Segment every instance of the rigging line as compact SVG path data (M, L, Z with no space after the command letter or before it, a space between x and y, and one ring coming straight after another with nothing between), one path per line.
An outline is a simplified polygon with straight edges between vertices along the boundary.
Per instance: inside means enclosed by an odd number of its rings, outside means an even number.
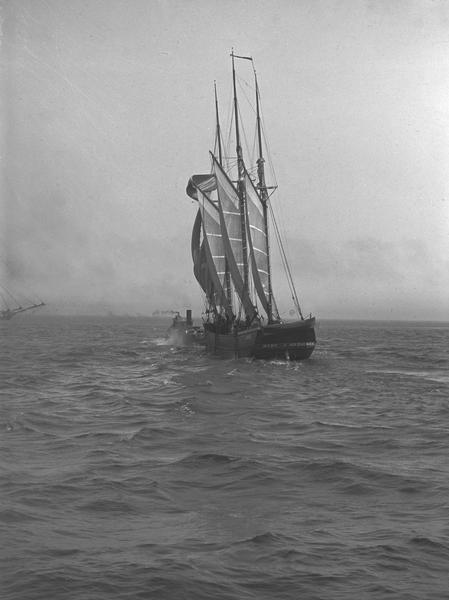
M268 162L273 180L275 186L277 187L277 178L275 169L270 150L265 131L265 127L264 120L262 113L262 107L261 110L261 128L264 145L265 154L268 159Z
M276 319L280 320L279 310L278 309L276 301L273 293L272 292L271 299L272 307L272 311L273 317L274 315Z
M2 300L3 304L3 306L5 306L8 310L9 308L9 307L8 303L3 294L0 293L0 296Z
M16 304L20 306L21 303L17 300L9 290L4 286L0 284L0 286L4 291Z
M239 98L243 95L247 105L250 109L253 115L256 115L256 110L252 102L249 98L243 85L243 84L250 89L254 95L255 88L244 79L238 76L237 77L237 82L239 86ZM257 128L255 126L254 133L254 139L252 147L248 144L246 136L245 139L247 148L247 152L250 158L250 162L255 162L254 156L256 155L255 149L256 147L257 132ZM242 117L242 109L241 107L242 103L239 103L239 108L240 122L244 124L244 120ZM243 130L243 124L242 127Z
M262 131L266 154L270 168L271 173L273 178L275 187L278 188L278 183L275 170L265 132L265 128L262 115ZM287 237L283 243L277 223L275 223L276 227L279 232L279 243L286 258L286 260L290 258L291 254ZM282 201L278 205L278 214L281 222L282 228L285 232L286 231L284 214L282 208ZM274 210L270 203L270 210L272 215L273 221L275 221ZM296 296L296 290L295 293Z
M270 212L276 235L281 253L281 257L287 277L288 282L292 296L293 301L299 315L302 320L304 319L299 302L297 295L290 268L287 259L282 241L277 223L274 214L271 203L269 203Z
M227 136L226 144L227 166L227 170L229 173L230 169L235 165L230 166L232 154L230 150L232 142L232 138L233 122L234 122L233 115L233 111L230 116L228 133Z
M24 296L24 300L28 303L35 304L36 302L36 301L31 299L30 297L26 296Z
M270 209L272 213L272 218L278 231L279 235L279 243L281 251L285 257L286 262L288 267L291 258L291 253L287 235L284 240L281 234L281 231L275 218L274 210L270 202ZM283 232L286 233L287 229L285 225L285 220L282 202L277 203L278 213L278 220L280 220ZM294 288L293 278L290 275L293 287ZM296 297L296 290L294 293Z
M237 160L235 156L225 156L227 159L231 167L232 168L236 166L237 164Z
M25 301L29 303L34 304L36 303L36 298L38 298L40 302L41 301L37 295L33 292L30 292L32 291L28 289L26 290L27 294L26 296L24 293L21 293L21 295ZM31 295L28 294L32 293L31 294Z
M257 156L257 127L255 127L254 130L254 135L252 148L252 152L251 157L252 155L252 161L253 165L257 165L256 164L257 159L254 158ZM257 168L257 166L253 166L250 171L256 172Z
M231 150L231 145L233 126L233 115L234 111L233 104L233 99L232 90L230 90L228 95L227 108L227 114L225 123L228 123L228 131L226 140L224 140L224 146L223 150L226 155L226 169L229 173L230 168L229 164L230 162L230 158L235 155Z
M247 154L251 157L252 155L250 151L250 147L248 141L247 135L246 134L246 130L243 124L242 113L241 115L240 107L239 107L240 127L240 129L243 134L245 145L247 152Z
M239 90L240 90L245 99L247 104L253 113L254 114L256 114L256 110L252 102L249 98L246 93L246 91L243 86L243 83L250 89L252 94L256 93L255 92L255 88L250 85L247 81L238 76L237 77L237 82L239 86ZM240 98L240 93L239 96Z
M277 181L276 174L270 151L269 145L267 139L263 107L262 99L259 88L259 105L260 111L259 109L260 116L262 137L263 141L264 149L267 160L268 158L268 163L270 167L271 175L274 181L275 186L277 187Z
M242 124L241 128L244 130L245 140L247 153L249 157L250 163L255 163L256 147L257 135L257 127L254 128L253 139L252 145L249 144L246 132L243 124L246 121L243 119L241 105L239 105L239 109L240 121ZM241 84L240 80L238 79L239 87L249 106L254 116L256 112L253 106L247 96Z
M266 135L260 98L259 99L261 110L261 127L265 150L265 155L267 158L273 180L274 186L277 190L278 186L278 183L274 166ZM273 222L275 226L276 236L280 250L286 261L287 269L289 270L287 257L290 253L288 248L288 241L283 242L277 222L275 218L274 210L270 201L269 203L269 207ZM279 217L281 221L283 230L286 230L284 223L284 220L282 208L282 203L278 203L278 207ZM293 279L291 277L292 284L294 289ZM287 246L287 251L286 253L284 246ZM296 296L296 291L294 291L294 295Z

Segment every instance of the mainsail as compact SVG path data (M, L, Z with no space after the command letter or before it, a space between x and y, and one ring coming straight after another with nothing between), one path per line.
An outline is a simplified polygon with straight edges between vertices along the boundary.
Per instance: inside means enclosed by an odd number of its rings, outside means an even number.
M230 274L237 293L242 303L243 308L246 315L251 321L255 318L257 311L249 295L248 287L244 281L244 250L242 236L241 214L239 204L239 196L236 189L214 156L212 154L213 162L213 171L216 178L218 197L218 207L220 215L221 225L221 229L225 252L229 267Z
M228 269L234 288L243 308L245 314L251 322L257 315L257 311L244 284L242 231L238 192L213 155L213 173L208 175L195 175L190 178L187 188L188 195L199 202L199 208L192 232L192 254L195 276L209 300L218 311L222 308L226 314L232 317L232 306L226 293L227 283L226 278ZM211 200L210 194L216 190L217 196L216 202ZM256 290L258 285L262 291L261 284L255 284Z
M245 170L245 184L247 216L247 235L251 260L251 265L255 289L262 305L266 313L269 314L269 284L268 286L269 274L267 237L261 201L258 193L248 173Z
M225 292L226 280L226 258L220 224L220 218L217 206L198 188L197 193L200 206L201 217L203 229L203 237L204 252L208 267L208 271L213 287L213 302L219 313L223 307L225 313L230 317L232 316L232 309Z

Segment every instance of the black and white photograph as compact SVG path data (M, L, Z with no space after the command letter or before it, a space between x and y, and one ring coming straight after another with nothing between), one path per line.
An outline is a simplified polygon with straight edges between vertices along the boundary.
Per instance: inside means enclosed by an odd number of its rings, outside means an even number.
M0 0L0 598L13 600L447 600L449 584L449 1L443 0Z

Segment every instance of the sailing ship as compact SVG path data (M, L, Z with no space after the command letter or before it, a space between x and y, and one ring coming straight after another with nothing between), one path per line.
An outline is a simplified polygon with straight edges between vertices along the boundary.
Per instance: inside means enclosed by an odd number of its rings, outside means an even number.
M0 292L0 296L2 300L2 306L0 306L0 320L10 320L16 315L23 312L39 308L46 305L44 302L40 301L36 303L31 301L27 304L24 305L16 299L8 289L2 285L0 285L2 292Z
M215 91L216 133L214 151L210 153L211 173L190 176L186 190L187 194L198 202L198 209L193 228L191 248L194 274L204 293L206 301L204 327L206 348L209 352L225 356L239 357L305 359L311 355L315 346L315 318L311 315L306 318L302 314L291 273L271 206L271 197L277 186L266 184L265 159L266 146L262 133L259 87L252 57L237 56L232 50L233 123L234 127L236 155L224 154L222 140L216 84ZM254 80L257 153L253 164L244 158L241 140L242 125L237 94L236 63L239 59L251 61ZM278 310L273 290L270 237L273 232L280 245L280 251L297 316L295 321L282 320Z

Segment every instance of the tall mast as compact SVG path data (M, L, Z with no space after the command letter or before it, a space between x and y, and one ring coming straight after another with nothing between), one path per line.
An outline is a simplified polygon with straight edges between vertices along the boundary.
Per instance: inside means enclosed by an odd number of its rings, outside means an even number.
M221 138L221 134L219 118L218 102L216 82L214 80L215 107L216 113L216 138L218 146L219 159L219 163L222 167L222 153Z
M245 293L249 294L249 274L247 248L246 225L246 199L244 177L244 170L245 170L240 139L238 112L238 105L236 89L235 57L233 49L231 53L232 59L233 85L234 99L235 126L236 134L236 146L238 169L238 182L237 189L239 198L239 202L241 225L243 264L244 286Z
M216 82L214 82L215 103L216 115L216 137L218 145L219 161L220 166L223 166L222 148L221 141L221 133L219 117L218 100ZM225 260L225 275L226 295L230 306L232 307L232 294L231 281L227 258Z
M258 185L263 212L263 216L266 239L267 262L268 270L268 296L267 300L268 310L268 322L272 322L273 318L272 303L272 284L270 260L270 253L268 231L268 216L267 212L268 196L268 191L266 186L264 164L262 140L259 95L257 76L254 68L255 85L256 91L256 103L257 125L258 147L257 172L258 174Z

